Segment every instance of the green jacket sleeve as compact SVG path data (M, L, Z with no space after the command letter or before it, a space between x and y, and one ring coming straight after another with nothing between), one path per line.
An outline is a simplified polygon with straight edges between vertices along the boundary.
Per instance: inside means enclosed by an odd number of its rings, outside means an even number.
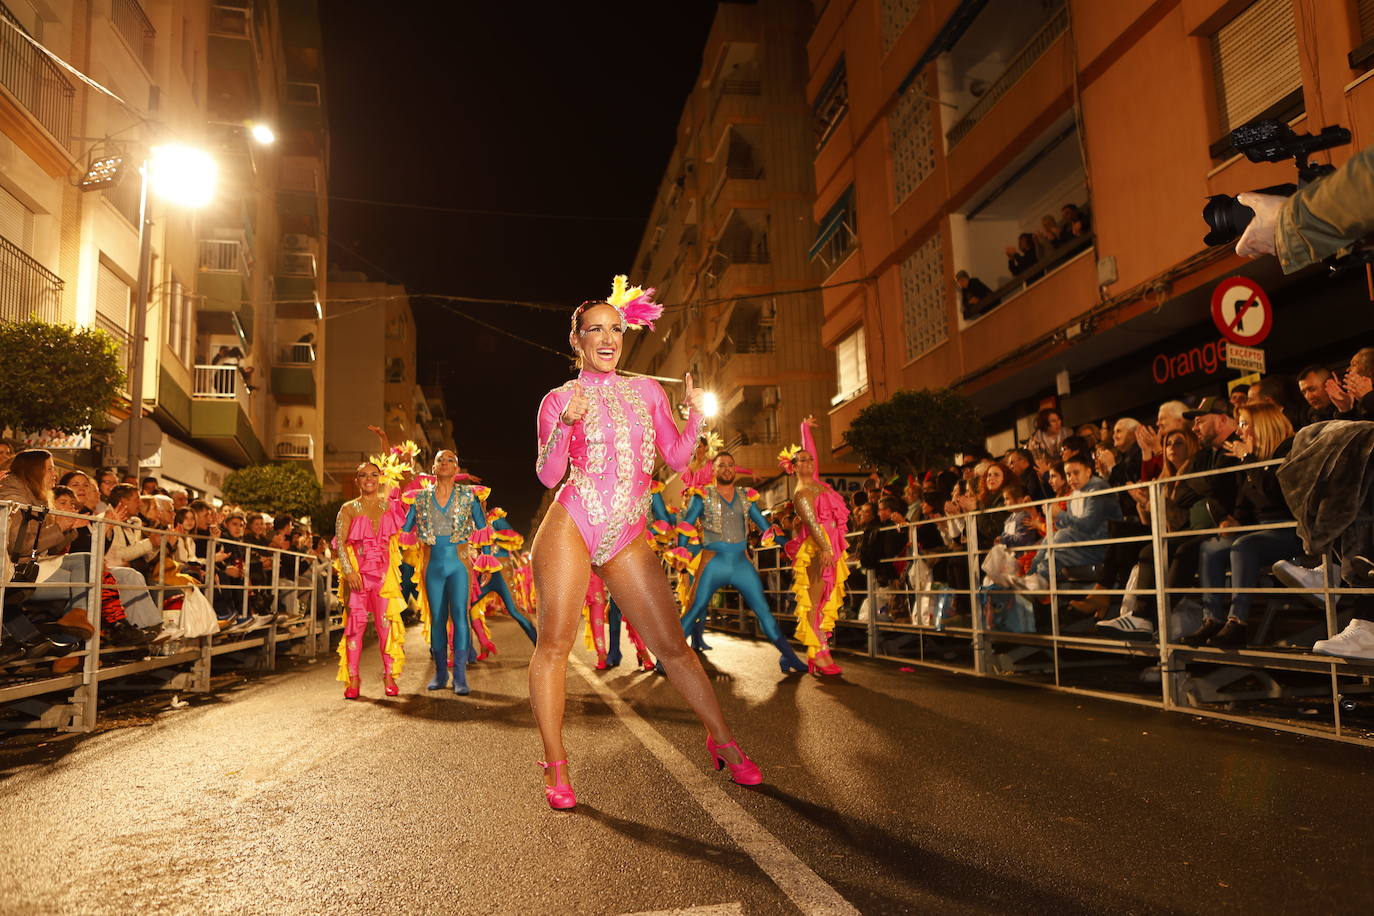
M1275 232L1275 248L1284 273L1292 273L1319 261L1374 231L1374 145L1361 150L1335 172L1294 194L1280 211Z

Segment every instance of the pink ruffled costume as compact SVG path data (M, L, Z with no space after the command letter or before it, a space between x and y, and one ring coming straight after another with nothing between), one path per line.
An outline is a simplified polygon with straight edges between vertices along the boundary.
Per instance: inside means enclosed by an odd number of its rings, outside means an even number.
M653 379L623 377L613 372L599 373L583 369L576 379L589 401L585 417L570 426L561 421L562 412L573 395L573 381L549 392L541 403L537 423L539 448L535 472L548 489L557 485L571 465L570 476L555 498L569 512L584 540L594 566L604 565L629 543L643 534L650 498L649 490L657 453L674 471L682 471L690 457L705 419L693 410L683 431L678 430L664 389Z
M385 676L396 675L392 649L391 632L392 621L388 619L389 597L383 596L383 586L391 565L391 538L398 533L397 514L392 506L382 513L376 528L364 512L360 512L353 517L341 544L336 542L345 572L356 562L356 570L362 581L363 589L350 591L348 597L348 612L344 631L346 669L349 676L356 678L358 674L362 640L369 618L373 621L377 631Z

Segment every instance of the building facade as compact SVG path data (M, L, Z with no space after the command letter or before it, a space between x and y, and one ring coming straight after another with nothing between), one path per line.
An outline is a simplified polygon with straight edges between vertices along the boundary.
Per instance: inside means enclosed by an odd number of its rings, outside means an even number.
M655 288L667 308L656 333L636 335L628 351L625 368L674 380L691 371L696 384L716 394L720 411L709 427L722 437L740 465L757 470L759 482L776 480L779 447L797 441L800 421L809 413L822 417L836 391L834 359L815 334L822 316L817 269L808 255L816 232L811 217L813 186L809 152L810 115L804 93L806 74L805 43L811 28L811 8L804 0L761 0L754 4L720 3L705 49L702 68L682 111L676 142L635 261L632 281ZM855 469L831 458L828 430L821 429L822 470L829 473Z
M818 246L833 251L825 264L823 343L864 363L869 386L833 407L829 423L835 443L860 409L903 388L953 386L973 396L988 417L989 445L999 449L1027 436L1035 409L1057 400L1071 424L1127 413L1152 417L1158 402L1179 396L1221 393L1240 373L1227 370L1209 308L1212 291L1223 277L1243 274L1266 288L1273 303L1273 330L1264 344L1269 370L1290 372L1307 363L1348 359L1349 338L1372 327L1363 270L1331 281L1319 269L1283 278L1273 258L1244 262L1227 246L1207 247L1201 209L1207 197L1295 181L1292 163L1254 164L1231 148L1229 132L1257 117L1276 118L1301 133L1339 122L1353 130L1354 143L1314 158L1337 163L1374 138L1374 90L1367 78L1374 55L1374 4L1354 0L1316 4L1279 0L923 0L831 0L815 4L808 90L817 127L814 157ZM978 302L965 304L955 276L962 270L988 288ZM1034 258L1014 265L1009 258L1023 236ZM1314 308L1328 310L1333 320L1313 321Z
M417 325L405 286L371 281L359 273L335 272L332 279L327 314L330 327L325 388L326 401L324 487L326 498L357 495L354 477L357 465L379 451L379 439L369 428L372 424L384 429L393 446L409 440L419 445L421 462L427 465L438 449L453 449L453 428L440 387L421 385L417 381Z
M102 328L116 338L126 367L136 364L135 347L141 348L143 409L162 432L160 450L144 463L148 473L214 496L229 469L270 459L306 461L319 474L323 415L319 401L322 283L313 266L325 257L327 136L318 13L314 0L100 0L42 3L15 0L0 7L0 211L0 250L7 268L0 280L0 320L30 318ZM150 196L145 339L133 340L140 263L140 165L158 144L190 145L210 153L219 174L213 200L202 210L188 210ZM69 463L123 462L98 428L84 447L61 455ZM85 194L76 186L96 162L119 159L118 183ZM104 87L95 88L65 70L49 52ZM127 391L110 424L131 412Z

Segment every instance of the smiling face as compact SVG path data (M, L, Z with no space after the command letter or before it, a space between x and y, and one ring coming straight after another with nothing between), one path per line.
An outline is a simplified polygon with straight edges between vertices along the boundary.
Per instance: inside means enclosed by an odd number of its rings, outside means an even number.
M1001 489L1005 482L1005 478L1001 468L994 465L985 472L984 479L984 486L986 491L996 491Z
M376 465L369 463L364 463L358 467L356 479L360 494L364 496L375 496L380 485L380 471Z
M792 461L798 477L808 479L812 477L814 473L815 465L814 460L809 452L801 450Z
M570 334L570 345L581 358L583 367L596 372L606 373L614 370L620 359L626 326L618 311L610 305L602 304L588 307L579 317L577 330Z

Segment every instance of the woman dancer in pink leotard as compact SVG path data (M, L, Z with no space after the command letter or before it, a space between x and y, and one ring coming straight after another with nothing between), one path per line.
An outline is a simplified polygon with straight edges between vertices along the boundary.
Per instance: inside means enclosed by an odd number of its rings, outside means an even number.
M576 798L567 778L567 760L562 738L567 658L576 637L591 572L594 567L616 601L707 729L706 747L718 770L727 765L736 784L753 785L763 781L757 766L738 748L696 654L689 650L681 632L678 611L659 560L643 535L651 478L658 452L669 466L680 471L686 464L702 425L701 393L685 378L686 400L692 408L685 429L678 431L662 387L651 379L623 377L615 373L627 327L649 326L663 309L652 301L652 290L628 289L625 276L618 276L609 299L585 302L574 311L569 339L580 369L577 379L545 395L539 410L537 474L545 487L554 487L571 471L539 529L533 548L533 574L540 603L538 639L529 669L531 700L545 750L546 796L551 808L562 809L574 807Z

